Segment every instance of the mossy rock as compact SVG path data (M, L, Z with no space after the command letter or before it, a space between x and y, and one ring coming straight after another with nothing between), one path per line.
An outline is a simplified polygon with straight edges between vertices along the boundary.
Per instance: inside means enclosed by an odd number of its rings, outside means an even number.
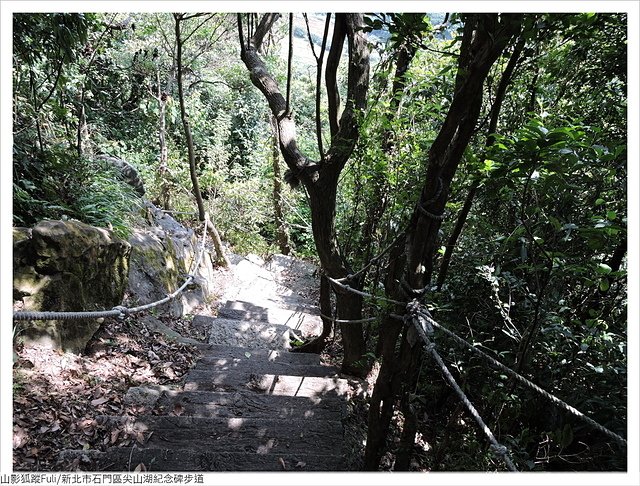
M43 220L30 230L25 228L14 228L14 275L13 286L14 300L22 300L24 311L88 311L110 309L122 302L128 281L130 245L106 229L98 228L76 221ZM81 352L100 324L94 320L61 320L57 321L31 321L20 325L23 329L22 336L27 340L41 341L66 351Z

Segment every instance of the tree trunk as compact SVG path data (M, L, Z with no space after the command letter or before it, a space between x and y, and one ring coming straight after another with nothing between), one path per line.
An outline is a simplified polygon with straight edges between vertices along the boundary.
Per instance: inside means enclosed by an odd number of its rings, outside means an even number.
M496 92L496 96L491 109L489 126L485 147L490 147L495 141L495 134L497 127L502 104L506 93L507 88L512 78L516 65L519 63L521 54L526 40L522 36L516 45L507 65L502 75ZM471 209L480 184L480 179L476 179L473 183L468 193L463 206L458 216L452 233L447 243L445 251L438 275L437 288L440 291L445 281L452 255L467 218Z
M276 240L280 252L284 255L290 254L291 247L288 228L284 216L282 186L282 172L279 159L280 155L278 145L277 122L272 115L270 121L272 132L272 164L274 173L273 180L273 199L275 220L276 232Z
M484 81L490 69L520 25L520 15L473 14L466 16L455 84L455 93L444 123L430 149L425 183L405 237L405 255L396 250L387 281L386 288L387 294L397 300L400 295L404 301L417 294L430 282L438 233L443 217L450 184L463 154L470 140L480 112ZM417 374L415 363L422 346L420 342L408 343L405 332L401 344L400 361L395 358L396 341L401 325L390 326L381 334L382 344L381 368L370 403L369 425L364 467L369 470L377 470L388 429L389 408L399 390L402 380L410 386L415 382ZM402 410L409 415L408 427L402 438L405 456L399 466L404 467L410 460L409 444L413 444L415 432L413 412L411 406L410 389L405 386L402 396ZM398 306L396 313L404 314L403 306ZM403 293L403 287L411 291Z
M331 297L331 284L326 275L322 272L320 283L320 305L321 317L323 325L323 329L321 335L315 338L311 341L299 347L291 350L295 352L313 353L318 354L322 352L331 333L333 327Z
M217 230L205 211L204 205L198 182L195 161L195 153L193 140L184 99L184 94L182 70L182 56L183 42L181 38L181 31L180 26L181 18L181 14L174 14L175 23L177 80L179 101L181 112L181 117L187 143L190 173L193 189L193 193L196 199L198 210L199 220L206 223L206 228L210 232L217 255L217 263L225 267L229 266L229 262L224 252L219 234Z
M212 239L213 244L216 252L216 263L221 266L226 268L230 266L230 263L224 251L219 233L213 223L209 217L208 212L205 215L206 222L206 226Z
M182 121L187 144L189 165L193 192L197 204L199 220L205 222L205 210L197 176L195 158L195 153L193 140L185 104L183 82L183 74L182 57L183 43L181 39L180 18L179 14L174 14L175 21L176 50L178 95Z
M167 210L171 210L170 201L170 197L168 177L169 176L168 163L168 150L166 142L166 108L168 93L162 91L160 83L160 73L158 68L156 72L157 92L157 99L159 108L158 129L159 155L159 163L157 175L157 180L160 191L160 204L163 209Z
M80 100L78 104L78 124L76 134L76 150L78 157L82 157L84 154L84 140L87 133L86 122L86 116L84 100L85 100L85 92L83 87L81 93Z
M251 37L245 42L242 30L242 16L238 13L238 29L241 46L241 58L248 70L252 82L264 95L277 121L280 151L292 174L303 183L309 194L314 240L323 271L331 278L342 278L349 274L350 270L340 252L336 241L335 222L336 193L339 176L354 149L358 136L358 113L364 109L368 87L369 65L368 49L361 29L362 23L362 14L337 14L334 29L339 33L344 30L344 38L348 38L350 59L348 71L347 102L340 118L337 122L336 91L329 91L329 97L335 103L330 110L332 142L323 159L319 161L310 160L299 150L296 139L296 127L292 116L287 111L286 100L275 80L258 54L264 37L279 16L275 14L265 14ZM344 350L343 371L360 375L364 374L362 359L365 349L361 323L341 324ZM361 319L362 301L360 296L345 293L343 289L334 289L336 293L337 312L340 319ZM330 67L331 51L327 60L327 71L333 71L335 67ZM332 46L332 51L338 49L338 42Z

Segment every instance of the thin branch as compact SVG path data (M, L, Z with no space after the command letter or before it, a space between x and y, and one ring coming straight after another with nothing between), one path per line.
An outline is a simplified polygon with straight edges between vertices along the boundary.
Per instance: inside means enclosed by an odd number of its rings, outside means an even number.
M345 14L336 14L333 34L330 52L327 57L327 62L325 72L325 79L328 101L328 111L331 137L333 138L337 133L339 128L338 114L340 103L340 97L337 82L337 71L346 35L346 28L344 18Z
M64 62L63 63L63 59L60 59L55 79L51 88L48 94L47 95L36 108L36 111L38 111L46 104L53 94L60 78Z
M303 13L304 20L305 20L308 37L308 38L312 53L317 63L319 62L319 58L315 51L314 43L312 39L311 32L309 24L308 17L306 13Z
M179 21L183 21L208 15L211 15L205 12L198 12L200 13L195 13L191 15L183 14L174 14Z
M199 23L187 36L182 39L182 43L185 44L195 33L198 30L207 22L213 18L213 17L217 14L213 13Z
M291 94L292 74L293 41L293 13L289 13L289 48L288 57L287 78L286 101L286 113L288 116L291 112L290 107Z
M190 84L187 89L189 90L195 86L196 85L201 83L206 84L213 84L211 85L221 84L229 88L230 89L232 89L232 86L231 86L226 82L222 80L212 80L214 81L208 80L198 79Z
M162 46L169 58L174 58L175 56L174 50L169 48L175 43L170 42L165 31L164 30L157 13L154 17L156 21L157 26L165 42L166 43Z
M321 48L320 56L315 58L317 62L316 85L316 128L320 160L324 160L324 154L322 136L321 109L321 87L322 67L330 23L331 17L331 13L327 13L326 17L325 26ZM309 34L310 41L311 40L310 33Z

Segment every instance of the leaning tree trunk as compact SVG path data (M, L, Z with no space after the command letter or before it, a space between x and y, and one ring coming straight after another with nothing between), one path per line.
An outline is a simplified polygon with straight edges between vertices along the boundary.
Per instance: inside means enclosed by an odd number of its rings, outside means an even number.
M349 274L350 270L338 248L335 229L335 208L338 179L355 146L358 136L358 113L365 108L369 76L369 60L367 43L361 28L363 21L361 14L337 14L334 26L334 41L327 59L327 76L335 75L344 38L348 39L349 55L347 101L339 121L337 117L339 99L334 84L328 87L330 125L332 137L331 146L319 161L314 161L305 156L298 148L296 137L296 126L281 90L258 53L264 38L280 15L268 13L264 15L250 37L245 41L242 26L242 16L238 13L238 29L241 47L241 58L248 70L253 83L264 95L277 122L280 149L286 164L294 177L303 183L309 194L313 235L323 271L331 278L343 278ZM361 323L353 323L341 326L345 354L342 366L344 372L357 374L363 374L362 358L365 349ZM340 319L361 319L362 301L359 296L345 293L343 289L333 289L336 293L337 314Z
M274 175L273 176L273 199L276 233L276 239L280 252L284 255L288 255L291 250L291 246L288 228L284 217L282 180L282 171L279 158L280 158L279 146L277 130L277 122L272 115L270 121L272 132L272 163Z
M520 15L473 14L466 17L458 65L454 96L443 125L429 151L425 183L405 237L403 252L401 244L395 253L396 261L392 262L386 288L387 294L396 299L406 301L423 296L425 286L430 283L438 233L443 218L450 185L464 151L470 140L480 113L484 81L491 67L519 28ZM400 391L401 409L408 426L401 439L399 469L407 468L414 441L416 420L409 395L415 388L422 344L410 339L412 328L388 323L386 332L381 332L382 363L370 404L368 437L365 453L365 469L377 470L388 431L391 405ZM401 334L400 354L396 356L396 342ZM398 305L394 312L401 315L406 311Z
M516 45L507 65L501 77L490 113L490 120L487 132L487 137L485 145L487 149L494 143L496 131L503 101L517 64L519 63L521 54L525 43L525 38L522 36ZM474 199L480 186L480 178L475 179L466 197L462 208L457 218L453 230L445 247L445 251L438 275L437 286L438 290L441 290L447 274L452 255L473 204Z
M198 211L199 220L206 223L206 229L211 235L216 253L217 263L222 266L227 267L231 264L225 255L220 236L218 232L205 210L203 201L199 186L195 161L195 149L188 116L186 110L184 95L182 68L182 52L184 42L181 37L181 32L180 23L182 19L182 14L174 14L175 23L176 51L177 80L179 101L182 121L187 144L190 173L193 189L193 193L196 199Z
M160 77L160 71L157 67L156 74L157 91L156 98L159 107L158 122L159 163L158 165L157 181L160 192L159 199L161 207L166 210L170 210L169 170L168 165L168 150L166 140L166 108L170 83L168 81L166 91L161 90Z

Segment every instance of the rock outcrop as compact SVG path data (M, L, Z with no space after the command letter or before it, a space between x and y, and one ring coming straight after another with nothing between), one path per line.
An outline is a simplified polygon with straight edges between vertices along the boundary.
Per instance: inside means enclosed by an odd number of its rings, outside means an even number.
M14 301L21 302L22 311L85 311L109 309L121 303L127 286L130 245L106 229L98 228L76 221L43 220L32 229L24 228L14 228L13 255L14 272L13 287ZM97 320L67 320L63 321L30 321L22 325L22 337L27 340L37 340L66 351L81 352L99 326Z
M83 311L106 310L122 304L130 307L147 304L164 298L182 285L190 271L196 275L193 284L175 299L157 307L158 312L180 317L204 308L214 300L214 270L210 254L205 251L198 270L193 268L199 252L199 240L194 231L183 226L147 201L144 207L145 216L135 224L128 242L118 239L112 232L76 221L42 221L33 228L13 228L14 266L14 299L16 310L33 311ZM82 352L88 341L99 327L98 320L62 320L58 321L20 321L21 335L26 341L37 341L65 351Z
M114 167L118 172L122 180L134 188L137 194L141 196L145 196L145 189L141 177L135 168L126 161L119 158L107 155L98 155L96 158Z
M193 272L195 277L194 284L177 298L158 307L158 312L167 312L173 317L180 317L212 302L214 295L212 284L214 280L213 261L206 251L198 269L193 269L199 250L199 240L194 231L183 226L169 215L160 210L152 204L147 202L144 208L146 215L146 223L140 223L134 228L129 241L132 247L130 260L129 283L127 294L132 305L144 304L161 299L181 286L189 272Z

